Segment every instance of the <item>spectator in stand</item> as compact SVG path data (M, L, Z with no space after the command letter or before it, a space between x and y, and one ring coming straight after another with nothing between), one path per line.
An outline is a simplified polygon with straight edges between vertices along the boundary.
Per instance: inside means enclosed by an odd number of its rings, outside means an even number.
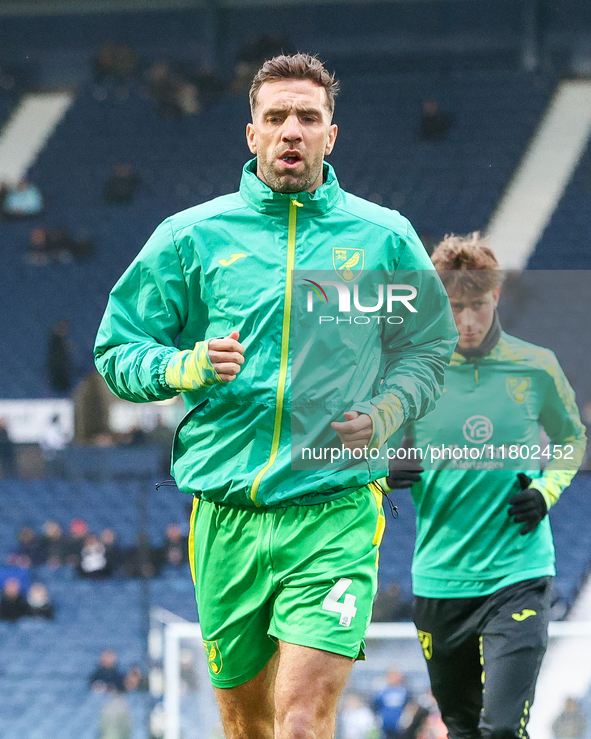
M180 650L179 658L181 687L183 694L190 692L195 692L199 686L199 682L197 666L197 658L194 649L185 648Z
M148 91L157 104L157 108L159 113L167 117L178 117L180 114L175 98L176 94L176 84L169 66L165 61L156 61L150 68L147 73Z
M150 545L147 534L141 533L138 538L138 544L132 547L128 550L124 567L125 573L130 577L137 577L148 578L153 577L156 573L156 564L160 565L158 554Z
M74 248L72 239L67 229L61 228L48 229L43 227L37 227L31 231L30 235L29 250L29 262L35 265L42 266L50 262L67 263L72 261Z
M399 729L401 733L402 739L417 739L423 730L427 720L431 714L431 710L412 698L410 698L406 705L399 722Z
M587 735L587 720L581 710L579 702L573 698L567 698L563 710L554 721L552 724L553 739L584 739Z
M100 654L98 665L89 678L89 685L92 690L98 692L105 692L110 688L122 692L124 691L124 675L119 668L117 661L117 653L111 649L106 649Z
M16 446L9 436L6 421L0 417L0 469L1 477L5 477L10 478L17 477L16 452Z
M80 560L78 568L78 573L83 577L90 579L102 579L111 575L111 571L107 555L106 547L100 539L94 534L90 532L86 534L80 555Z
M448 733L445 725L438 710L432 710L422 724L417 735L417 739L448 739Z
M38 188L34 185L23 179L13 186L9 187L5 195L2 205L2 211L4 216L10 218L23 218L36 216L42 213L44 206L42 195Z
M379 622L406 621L412 621L412 603L404 598L402 595L400 586L396 583L392 583L386 590L379 590L374 602L372 621Z
M123 549L118 545L116 533L112 529L106 528L100 533L100 542L104 545L109 575L117 574L119 570L123 567L125 558Z
M142 184L142 179L129 163L117 163L108 177L103 187L102 193L105 204L128 204L132 202L138 187Z
M36 227L30 231L29 237L28 252L26 260L29 264L37 266L44 266L54 257L51 253L48 238L47 229L40 227Z
M55 619L55 607L51 600L47 589L44 584L38 582L32 584L29 589L27 595L28 611L27 616L39 617L51 620Z
M59 263L68 263L73 260L75 248L73 239L68 229L61 227L51 228L45 231L47 247L47 252L51 259Z
M184 565L188 562L188 539L182 534L181 527L175 523L170 523L167 527L165 534L165 542L160 553L161 565L164 566L180 567Z
M160 474L165 476L170 474L172 442L174 437L174 430L166 425L160 415L153 429L146 433L146 443L159 446L160 456L160 465L159 463Z
M134 446L140 446L145 445L148 441L148 435L139 425L134 425L127 433L120 435L119 443L123 445Z
M36 227L30 231L28 249L26 260L29 264L36 266L45 266L51 262L68 263L75 259L86 259L94 256L96 250L93 240L84 234L75 239L67 229L61 227L49 229L42 227Z
M27 526L23 526L17 535L18 543L15 549L8 557L8 564L24 569L28 569L32 566L36 566L42 563L42 556L40 542L38 536L32 528Z
M70 535L67 541L67 564L77 567L79 565L81 552L85 542L85 538L88 531L88 526L84 520L78 518L72 520L70 526Z
M375 736L376 722L374 715L359 695L351 693L345 697L343 707L340 713L340 721L341 731L340 736L344 739L370 739Z
M47 360L47 368L49 383L52 389L59 393L67 393L73 388L74 380L73 351L73 345L70 338L70 326L69 321L62 319L53 326L49 338Z
M156 61L148 71L147 76L149 93L157 103L157 111L164 116L178 119L184 115L193 115L199 112L200 105L198 89L196 85L180 75L174 72L166 61Z
M85 260L94 257L96 253L96 248L94 240L84 231L81 231L74 237L69 234L68 235L70 242L70 250L72 258L79 260Z
M16 578L8 578L5 583L0 600L0 620L14 622L27 615L29 611L27 600L22 594L20 581Z
M101 84L110 80L116 82L123 82L131 80L135 76L139 60L138 55L130 45L122 43L118 45L109 39L95 56L93 60L93 73L95 84Z
M59 466L59 453L67 447L68 443L71 439L71 434L64 428L59 414L54 414L50 419L48 425L39 433L39 444L41 448L42 454L47 466L47 470L50 476L60 477L62 471Z
M373 710L379 719L382 731L383 739L403 739L403 730L400 722L403 713L411 697L409 691L404 683L403 675L397 670L392 669L387 673L386 685L373 699Z
M204 105L208 105L216 100L223 92L225 88L225 83L222 77L217 76L212 70L203 66L198 69L197 74L193 76L192 80L196 85L198 90L200 103Z
M4 202L9 191L10 187L6 182L0 182L0 214L3 213Z
M75 442L103 447L113 446L116 442L109 426L109 409L111 394L103 379L96 370L91 370L86 373L73 394L75 409Z
M16 80L14 74L1 65L0 66L0 89L4 91L8 91L12 90L15 86Z
M137 691L145 691L149 689L149 682L147 677L143 674L138 666L133 665L125 676L124 684L126 691L130 692Z
M249 40L239 54L237 63L234 69L234 74L232 82L232 90L237 93L248 90L254 76L264 61L280 54L290 54L293 50L290 44L280 35L266 34Z
M43 562L52 570L56 570L66 563L68 544L66 539L63 534L62 529L59 523L50 519L43 526L43 535L41 539L41 554Z
M434 100L426 100L423 104L422 112L419 129L419 138L424 141L440 141L446 136L453 122L452 118L449 113L440 110L438 103Z
M107 692L112 693L110 698L102 705L98 739L131 739L132 733L132 724L131 713L127 702L124 697L117 691L112 689Z

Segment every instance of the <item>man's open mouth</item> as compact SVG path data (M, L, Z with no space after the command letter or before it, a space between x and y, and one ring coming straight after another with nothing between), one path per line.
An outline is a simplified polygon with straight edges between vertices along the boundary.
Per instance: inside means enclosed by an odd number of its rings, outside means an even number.
M288 151L279 159L283 162L290 167L297 166L302 159L299 153L294 151Z

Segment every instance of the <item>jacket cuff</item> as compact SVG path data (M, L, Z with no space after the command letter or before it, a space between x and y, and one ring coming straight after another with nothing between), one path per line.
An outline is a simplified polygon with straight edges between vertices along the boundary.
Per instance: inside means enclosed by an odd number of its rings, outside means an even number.
M158 365L157 380L158 384L163 388L167 390L175 390L179 392L178 388L169 385L166 381L166 370L171 359L182 352L176 349L171 349L164 353Z
M175 356L170 358L165 370L165 382L171 387L181 391L188 391L199 390L222 382L209 357L208 348L209 340L197 341L193 350L178 351Z
M407 418L402 398L393 392L389 392L375 397L370 401L354 404L352 410L369 415L372 420L372 435L368 447L380 449L395 432L400 428Z
M556 470L546 470L541 477L533 479L529 486L539 491L543 496L547 506L548 510L557 502L564 489L569 485L577 471L565 470L558 471Z
M390 487L387 483L387 477L384 477L380 478L376 481L378 485L382 488L383 492L387 494L394 491L394 489Z

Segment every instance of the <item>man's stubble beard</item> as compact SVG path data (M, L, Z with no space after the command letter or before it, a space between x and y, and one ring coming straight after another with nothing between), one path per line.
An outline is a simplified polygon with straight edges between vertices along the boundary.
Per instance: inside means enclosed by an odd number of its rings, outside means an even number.
M293 193L306 191L319 179L322 172L324 157L321 155L309 164L304 162L304 168L302 172L297 174L289 171L281 174L275 170L273 164L259 159L258 166L264 182L274 191L284 193Z

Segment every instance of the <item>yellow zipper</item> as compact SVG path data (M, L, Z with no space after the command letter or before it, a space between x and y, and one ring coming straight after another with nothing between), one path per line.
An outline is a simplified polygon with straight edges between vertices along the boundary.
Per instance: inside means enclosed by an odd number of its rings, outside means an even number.
M296 230L297 220L297 208L304 206L296 199L291 197L289 209L286 284L284 303L284 311L282 329L281 354L276 399L276 408L270 456L268 462L258 473L252 485L250 496L252 501L257 505L256 497L261 480L266 473L276 461L279 448L282 416L285 396L289 355L291 309L292 287L292 278L295 262Z

